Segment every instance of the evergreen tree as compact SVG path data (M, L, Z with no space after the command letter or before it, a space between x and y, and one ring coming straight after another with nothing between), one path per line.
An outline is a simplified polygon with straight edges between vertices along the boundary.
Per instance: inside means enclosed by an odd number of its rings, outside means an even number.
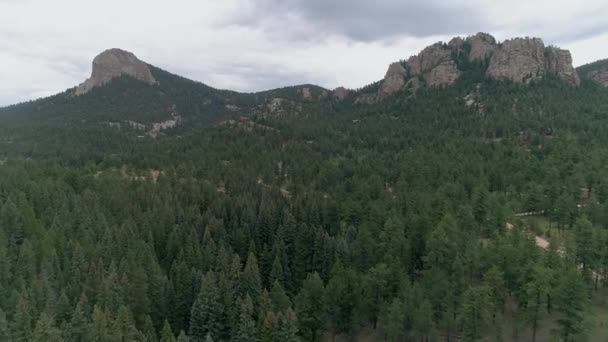
M569 341L582 332L587 311L587 290L585 284L576 270L569 270L562 275L560 282L556 291L556 310L559 315L557 322L558 332L563 341Z
M490 313L488 308L491 306L490 296L487 287L468 288L463 297L463 301L459 313L459 319L462 326L463 341L476 341L482 337L490 321Z
M357 286L358 282L357 276L353 270L343 268L341 265L335 265L332 277L327 285L325 293L325 303L327 310L327 319L330 327L333 334L340 333L352 334L356 331L358 319L357 315L359 302L359 295Z
M176 340L175 336L172 331L169 323L166 319L163 324L163 327L160 336L160 341L158 342L176 342Z
M316 341L320 335L324 326L325 322L324 314L325 310L324 301L324 288L322 280L317 273L310 273L303 283L302 288L295 300L300 332L305 341Z
M55 326L53 320L46 313L42 313L39 318L37 322L30 341L35 342L59 342L63 341L61 334L61 330Z
M291 302L285 291L279 282L275 281L272 287L270 294L274 309L275 312L283 312L290 308L291 308Z
M189 334L191 339L195 342L204 340L208 334L215 338L220 339L226 336L227 329L226 314L220 288L219 287L218 278L214 273L209 273L203 277L202 280L201 288L198 296L192 307L190 318L190 329Z
M253 307L253 303L250 297L248 296L243 300L241 301L238 327L236 327L236 335L232 340L236 342L253 342L257 341L256 334L256 328L255 321L253 317L254 310Z

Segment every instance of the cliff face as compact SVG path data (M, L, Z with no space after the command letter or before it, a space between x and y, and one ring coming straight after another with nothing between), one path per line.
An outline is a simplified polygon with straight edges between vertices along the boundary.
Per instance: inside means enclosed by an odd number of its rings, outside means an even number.
M467 39L470 45L470 51L468 57L469 61L484 60L493 54L497 47L496 41L494 37L489 34L481 32Z
M515 38L504 42L500 48L492 55L487 72L488 76L494 79L501 80L510 80L516 82L526 82L541 77L545 71L545 49L542 40L537 38Z
M571 84L576 85L580 85L580 79L578 74L574 68L572 64L572 58L570 52L566 50L553 47L549 46L551 47L546 48L546 68L547 72L555 74L560 78L565 81Z
M553 47L546 47L540 38L515 38L498 44L494 37L486 33L479 33L465 39L458 37L453 38L448 44L436 43L422 50L418 55L410 57L406 62L397 62L390 65L376 96L381 99L396 93L405 88L416 88L420 86L437 87L448 86L452 84L459 78L463 71L458 68L456 57L468 52L466 56L470 62L488 61L488 66L486 72L487 77L498 80L507 80L520 83L526 83L532 80L540 78L547 74L555 74L564 81L575 86L580 83L578 75L572 64L572 59L569 51ZM597 78L605 79L608 85L608 72L606 75L598 74ZM368 97L364 102L370 102Z
M420 80L424 80L426 85L432 87L438 87L452 84L459 77L460 72L451 57L452 49L439 43L430 46L421 51L418 55L410 57L406 62L396 62L391 64L388 69L378 93L378 97L381 98L391 95L401 90L406 85L416 88L420 85Z
M93 68L91 77L77 87L75 94L80 95L84 94L96 87L104 85L114 78L119 76L126 75L149 84L155 84L156 82L147 64L138 59L133 53L118 49L111 49L103 52L94 58L93 63Z

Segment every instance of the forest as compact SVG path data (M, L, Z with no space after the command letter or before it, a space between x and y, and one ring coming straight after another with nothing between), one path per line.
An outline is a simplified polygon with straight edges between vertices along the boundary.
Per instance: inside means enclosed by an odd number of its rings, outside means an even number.
M104 107L104 97L130 81L121 79L75 102L55 97L67 115L54 114L50 120L38 120L42 113L0 126L0 341L192 341L354 341L364 336L377 341L578 341L594 339L594 307L607 300L608 268L608 90L586 80L576 89L550 77L527 85L493 81L473 72L445 89L423 89L368 106L330 99L303 107L305 112L251 116L259 125L249 129L218 124L183 126L154 139L78 117ZM184 97L176 107L183 112L196 112L198 98ZM126 109L138 119L156 108L151 105ZM463 98L476 89L476 106L467 106ZM541 236L551 242L547 248L538 247L534 236ZM37 104L28 104L10 111L30 112ZM235 100L245 107L252 95ZM535 221L520 213L534 213Z

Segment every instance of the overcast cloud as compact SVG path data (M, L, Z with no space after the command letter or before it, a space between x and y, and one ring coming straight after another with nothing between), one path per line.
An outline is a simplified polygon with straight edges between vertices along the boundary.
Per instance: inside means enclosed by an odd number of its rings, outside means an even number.
M251 0L175 0L171 1L115 0L94 1L84 0L0 0L0 106L54 94L76 85L89 77L93 57L107 48L118 47L134 52L140 59L186 77L217 87L245 91L256 91L296 84L312 83L331 88L342 85L355 89L380 79L390 62L409 57L428 45L438 41L447 41L455 35L467 36L480 31L489 32L500 40L516 36L535 36L543 38L545 42L571 50L575 66L608 57L608 5L605 1L525 0L496 1L492 0Z

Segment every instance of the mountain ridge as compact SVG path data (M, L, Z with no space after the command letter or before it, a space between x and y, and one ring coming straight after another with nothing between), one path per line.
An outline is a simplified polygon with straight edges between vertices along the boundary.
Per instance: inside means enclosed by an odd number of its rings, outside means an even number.
M42 120L57 117L113 123L138 123L130 127L150 127L179 118L179 125L216 123L243 115L259 117L303 113L307 107L321 105L330 107L336 102L360 105L379 103L400 92L405 92L407 96L415 95L418 90L425 88L441 88L450 86L463 77L473 72L483 78L525 84L553 75L569 86L579 86L581 78L594 80L604 85L608 84L608 68L597 71L584 69L574 69L569 51L552 46L545 46L541 38L514 38L499 42L490 34L481 32L467 37L454 37L448 42L438 42L427 47L407 59L390 64L384 78L360 89L337 88L332 91L310 83L249 93L214 88L204 83L171 73L140 60L131 52L115 48L103 51L93 59L91 76L81 84L53 96L1 108L0 113L6 118L19 121L30 119ZM580 70L588 73L579 78Z

